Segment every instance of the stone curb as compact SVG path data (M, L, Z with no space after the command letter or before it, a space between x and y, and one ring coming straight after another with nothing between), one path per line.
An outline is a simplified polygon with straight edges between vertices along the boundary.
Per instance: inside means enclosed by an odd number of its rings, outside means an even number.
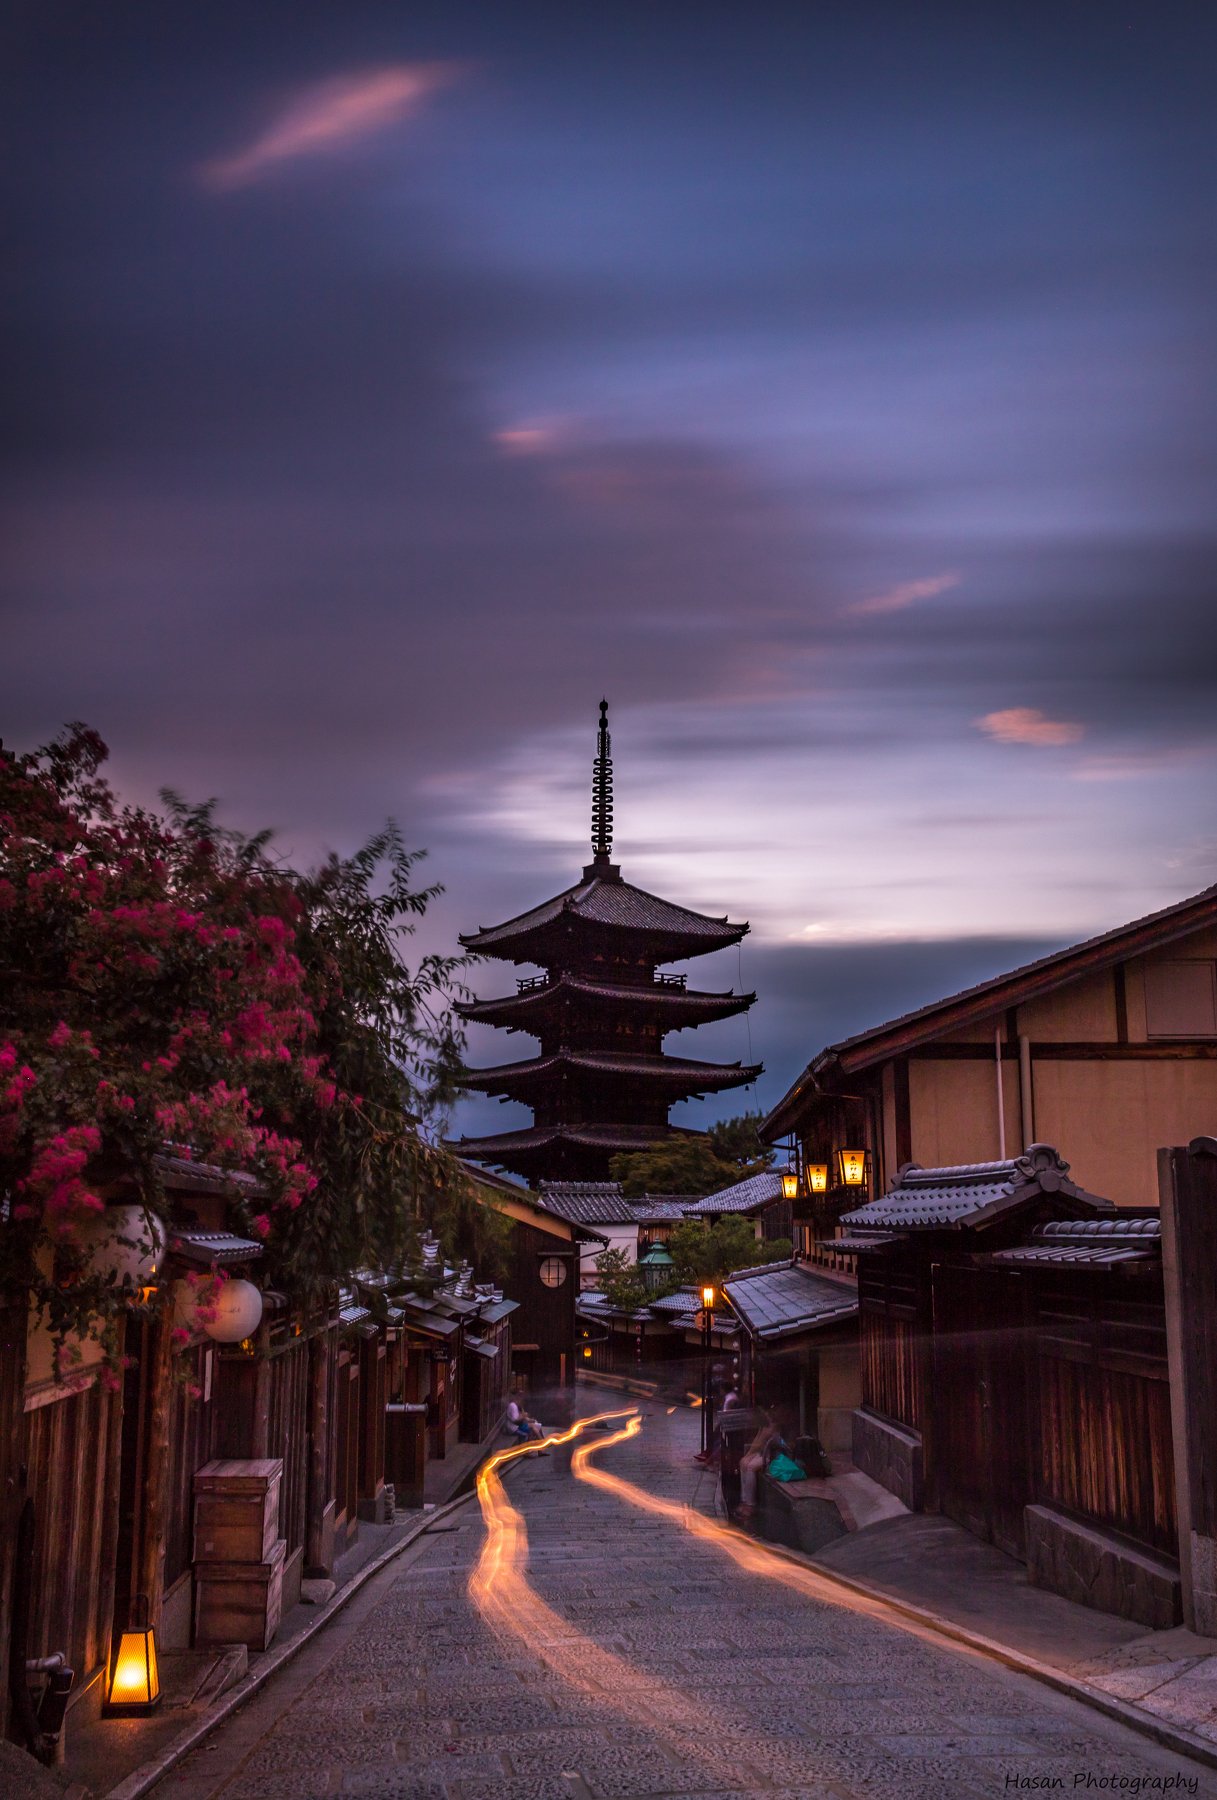
M830 1569L802 1553L747 1536L746 1541L755 1547L759 1544L775 1557L812 1571L833 1584L877 1602L931 1630L1081 1702L1183 1756L1217 1769L1217 1743L1166 1721L1148 1711L1106 1693L1069 1674L960 1625L932 1611L896 1597L883 1588Z
M244 1679L218 1699L164 1749L104 1794L101 1800L140 1800L179 1762L192 1751L316 1636L367 1582L441 1520L475 1497L474 1490L436 1507L393 1544L358 1570L314 1620L297 1637L268 1654Z

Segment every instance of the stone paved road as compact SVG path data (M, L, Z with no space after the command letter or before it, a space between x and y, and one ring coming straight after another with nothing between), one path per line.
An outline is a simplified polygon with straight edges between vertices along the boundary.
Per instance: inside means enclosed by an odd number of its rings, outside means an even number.
M343 1794L378 1800L605 1800L639 1796L820 1800L820 1796L936 1800L1036 1791L1076 1793L1130 1792L1217 1795L1217 1775L992 1662L747 1573L685 1530L571 1478L554 1455L516 1464L506 1487L526 1521L530 1548L524 1606L525 1640L487 1625L468 1596L468 1581L487 1536L473 1504L375 1579L300 1658L157 1790L157 1800L308 1800ZM709 1484L691 1469L697 1417L646 1405L644 1432L596 1460L649 1492L706 1505Z

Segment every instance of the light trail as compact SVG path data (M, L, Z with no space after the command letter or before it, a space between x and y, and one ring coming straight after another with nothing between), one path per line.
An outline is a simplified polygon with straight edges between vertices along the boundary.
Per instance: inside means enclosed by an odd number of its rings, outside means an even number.
M983 1660L983 1653L893 1608L890 1604L840 1585L830 1577L777 1556L770 1549L734 1527L649 1492L590 1462L595 1453L632 1439L642 1430L642 1416L636 1412L621 1429L590 1444L579 1445L572 1454L571 1470L575 1478L679 1526L729 1556L742 1570L778 1584L817 1602L898 1628L924 1641Z
M722 1754L718 1741L723 1725L723 1713L712 1714L674 1686L633 1666L629 1661L604 1649L546 1604L527 1582L528 1542L526 1523L507 1495L498 1470L538 1446L525 1445L495 1453L478 1472L476 1491L488 1535L467 1590L484 1618L498 1633L515 1637L565 1682L628 1723L652 1731L685 1759L696 1763L717 1778L722 1774ZM578 1421L568 1430L536 1442L548 1446L570 1443L588 1426L623 1417L624 1408ZM641 1416L635 1411L624 1429L605 1441L621 1442L641 1430Z

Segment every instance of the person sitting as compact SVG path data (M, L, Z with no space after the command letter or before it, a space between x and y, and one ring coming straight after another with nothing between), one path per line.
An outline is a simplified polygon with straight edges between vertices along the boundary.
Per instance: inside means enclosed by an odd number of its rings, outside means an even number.
M737 1516L745 1520L751 1518L756 1511L759 1474L765 1467L771 1455L781 1442L780 1428L773 1414L765 1410L762 1422L740 1462L741 1502L737 1510Z
M526 1413L514 1396L509 1402L506 1413L506 1421L508 1432L516 1441L523 1443L545 1438L545 1429L536 1419Z

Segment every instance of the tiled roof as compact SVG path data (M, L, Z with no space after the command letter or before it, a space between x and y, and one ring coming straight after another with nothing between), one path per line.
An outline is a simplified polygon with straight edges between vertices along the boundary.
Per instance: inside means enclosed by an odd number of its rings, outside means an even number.
M906 1231L953 1229L981 1224L1041 1193L1059 1194L1099 1211L1114 1211L1111 1203L1085 1192L1067 1179L1068 1166L1050 1145L1033 1145L1020 1157L999 1162L926 1169L911 1164L902 1169L888 1194L842 1215L842 1224L852 1228Z
M1123 1266L1156 1262L1161 1250L1161 1227L1159 1215L1128 1216L1120 1214L1091 1219L1050 1221L1034 1229L1030 1243L995 1252L987 1260L996 1265L1062 1268Z
M482 1138L464 1138L446 1143L446 1147L465 1157L495 1162L512 1159L520 1152L547 1148L563 1142L582 1147L624 1152L649 1149L652 1145L671 1137L697 1135L669 1127L604 1124L596 1125L570 1124L566 1125L538 1126Z
M899 1048L929 1041L1009 1004L1019 1004L1060 986L1083 971L1101 969L1142 950L1178 939L1217 917L1217 888L1216 884L1173 905L945 997L826 1047L816 1056L766 1118L760 1130L771 1141L789 1130L801 1096L818 1091L818 1077L828 1081L831 1065L841 1063L847 1071L866 1067L894 1052L895 1045L884 1040L899 1038Z
M728 1214L744 1214L782 1198L782 1171L770 1169L762 1171L685 1207L686 1215L692 1217L718 1216Z
M649 1054L561 1050L552 1054L485 1069L467 1069L457 1078L458 1085L492 1093L535 1084L535 1078L558 1075L567 1070L642 1078L652 1085L665 1083L686 1092L709 1091L751 1082L763 1072L763 1065L721 1064Z
M586 1224L634 1224L638 1218L623 1197L620 1183L542 1182L539 1190L543 1204L551 1211L571 1222Z
M261 1194L263 1190L256 1177L244 1171L230 1170L191 1158L166 1152L155 1157L155 1165L166 1188L172 1191L191 1191L201 1193L230 1194L237 1192L247 1195Z
M645 1196L628 1198L626 1204L632 1208L634 1217L640 1225L668 1223L678 1223L685 1217L686 1209L695 1196Z
M658 1313L692 1316L700 1309L700 1298L695 1290L681 1290L654 1300L650 1302L650 1311Z
M502 1014L514 1018L544 1013L568 995L578 1000L632 1008L672 1021L674 1026L683 1018L722 1019L749 1008L755 1001L756 993L704 992L658 982L641 984L600 983L565 974L561 978L513 995L459 1003L456 1009L463 1018L486 1021Z
M847 1320L857 1313L857 1293L843 1283L817 1274L794 1262L774 1264L729 1275L723 1284L728 1300L747 1331L760 1341L771 1341Z
M180 1260L198 1267L223 1267L253 1261L263 1255L265 1247L261 1242L244 1238L228 1232L171 1227L169 1231L167 1249Z
M701 914L662 899L617 878L593 875L515 918L461 937L464 946L480 952L511 951L513 946L565 916L599 926L686 940L706 949L735 942L746 933L748 926Z

